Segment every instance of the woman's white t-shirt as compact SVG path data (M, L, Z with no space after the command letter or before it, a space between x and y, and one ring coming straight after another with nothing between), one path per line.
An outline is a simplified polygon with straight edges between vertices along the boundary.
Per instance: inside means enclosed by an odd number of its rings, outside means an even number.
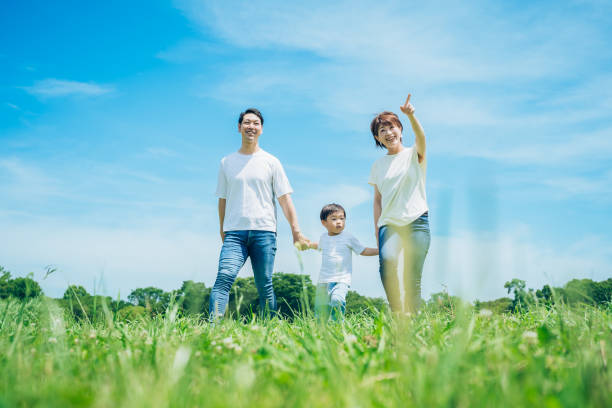
M377 187L382 197L381 205L382 209L377 226L389 225L403 226L411 223L428 210L425 187L426 169L426 159L422 163L418 163L418 154L415 146L411 146L394 155L386 155L377 160L372 167L368 183Z
M340 234L331 236L327 233L324 233L319 240L318 247L321 251L322 255L322 262L319 276L318 283L341 282L350 285L352 272L352 251L359 255L365 248L353 235L343 230Z
M250 230L262 230L276 232L276 211L275 198L293 192L280 161L275 157L261 149L253 154L247 155L236 152L224 157L221 161L216 192L217 197L226 199L225 216L223 226L223 231Z

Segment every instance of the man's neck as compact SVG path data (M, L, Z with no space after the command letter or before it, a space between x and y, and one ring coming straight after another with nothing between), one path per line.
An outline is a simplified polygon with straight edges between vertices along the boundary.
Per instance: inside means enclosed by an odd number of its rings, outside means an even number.
M241 147L238 152L242 154L249 155L253 154L260 150L258 144L242 144Z

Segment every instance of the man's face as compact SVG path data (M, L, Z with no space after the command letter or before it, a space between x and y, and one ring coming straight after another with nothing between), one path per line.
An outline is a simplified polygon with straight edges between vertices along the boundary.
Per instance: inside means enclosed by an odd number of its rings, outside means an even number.
M257 143L258 139L262 132L263 128L260 118L256 115L252 113L248 113L243 116L242 123L238 125L238 131L241 133L243 142L250 144Z
M329 215L328 215L327 219L322 221L323 226L327 229L330 235L336 235L340 234L343 230L345 226L345 215L343 211L336 211Z

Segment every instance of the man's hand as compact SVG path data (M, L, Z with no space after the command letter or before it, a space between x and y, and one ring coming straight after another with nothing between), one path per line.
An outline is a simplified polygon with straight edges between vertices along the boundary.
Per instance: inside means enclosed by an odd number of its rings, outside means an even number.
M309 240L300 233L302 232L295 232L297 233L293 233L293 239L294 245L297 249L301 251L309 249L311 244L310 240Z
M224 237L225 235L223 230L221 228L220 233L222 243L224 241Z
M405 114L409 116L413 115L415 111L415 109L412 104L409 103L411 96L411 94L408 94L407 98L403 106L400 107L400 110Z

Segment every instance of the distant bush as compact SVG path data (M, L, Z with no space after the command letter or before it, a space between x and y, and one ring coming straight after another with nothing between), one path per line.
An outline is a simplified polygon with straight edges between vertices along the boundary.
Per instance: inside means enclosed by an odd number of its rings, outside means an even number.
M38 297L43 294L42 290L37 282L31 278L32 274L24 278L20 277L11 279L11 273L7 270L0 266L0 298L14 297L21 300Z

